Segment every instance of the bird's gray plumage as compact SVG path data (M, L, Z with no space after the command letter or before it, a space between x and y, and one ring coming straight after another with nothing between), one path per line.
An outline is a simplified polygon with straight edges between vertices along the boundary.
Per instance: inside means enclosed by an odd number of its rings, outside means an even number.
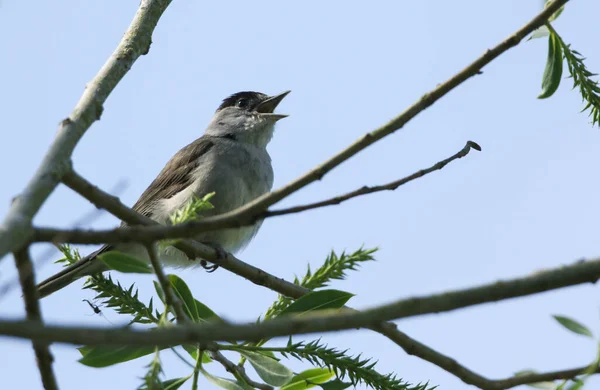
M191 200L195 196L202 197L208 193L216 192L211 201L215 208L203 211L203 216L218 215L235 209L271 190L273 183L273 173L270 156L265 149L272 137L276 121L286 116L272 113L281 100L287 95L288 91L272 97L256 92L241 92L226 98L216 111L203 136L183 148L174 155L133 206L134 210L162 224L168 224L172 214ZM113 249L149 261L148 255L142 244L124 243L103 247L41 283L38 287L40 297L44 297L71 283L78 278L106 270L104 264L95 258L99 254ZM235 252L243 248L256 234L263 221L259 221L254 226L205 232L196 237L198 241L217 245L229 252ZM190 261L184 253L173 247L167 247L159 253L160 261L166 265L183 267L199 265L199 261Z

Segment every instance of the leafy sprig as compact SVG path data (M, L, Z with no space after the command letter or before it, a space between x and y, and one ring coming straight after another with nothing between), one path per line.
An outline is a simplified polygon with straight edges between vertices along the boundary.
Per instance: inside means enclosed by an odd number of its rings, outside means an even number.
M561 15L564 5L551 17L545 25L541 27L532 34L531 38L539 38L544 36L548 36L548 55L542 81L542 91L538 98L543 99L552 96L558 88L561 81L563 70L563 60L566 61L570 76L573 80L573 88L578 88L583 101L585 104L582 112L589 110L589 115L592 120L592 125L600 124L600 87L597 80L592 79L596 74L587 69L584 62L585 58L582 54L571 48L571 44L566 44L562 38L550 23Z
M130 323L139 323L143 324L158 323L162 314L154 309L152 297L147 305L140 301L138 297L138 290L133 283L128 289L123 288L119 281L115 282L110 275L97 274L88 278L83 289L90 289L98 293L94 299L102 299L102 304L107 307L112 308L119 314L126 314L134 316Z
M159 377L163 372L162 366L160 358L160 349L156 348L155 352L154 357L151 362L147 365L148 369L147 373L143 378L143 383L139 388L138 386L138 390L161 390L164 388L163 385L159 379Z
M347 379L355 386L361 383L375 390L417 390L434 389L426 384L411 385L399 378L393 373L381 374L375 370L376 363L369 358L365 359L360 356L347 356L347 350L339 350L335 348L331 348L317 340L306 342L292 343L291 339L286 347L259 347L234 345L236 346L222 346L223 349L238 350L247 350L261 353L276 352L287 358L291 356L300 360L305 360L316 366L331 369L339 380Z
M344 250L339 257L333 250L327 257L322 265L316 270L313 273L309 265L305 274L301 281L296 276L293 282L296 284L311 290L327 286L331 280L343 280L347 276L346 272L357 270L361 263L374 260L373 255L379 248L365 249L361 247L353 253L347 255ZM270 307L265 314L265 318L271 318L279 314L287 308L293 301L291 298L280 295L277 300Z

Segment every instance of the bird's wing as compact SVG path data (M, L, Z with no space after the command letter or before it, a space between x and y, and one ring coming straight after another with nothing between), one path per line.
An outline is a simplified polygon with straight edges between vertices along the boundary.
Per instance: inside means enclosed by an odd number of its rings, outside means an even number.
M159 201L165 199L169 199L189 186L193 180L192 173L198 166L201 157L209 151L215 144L211 138L207 137L201 137L183 148L172 157L156 178L142 194L133 207L134 210L148 217L152 217L153 206Z
M134 210L148 217L152 217L153 206L160 200L170 198L186 188L191 184L193 179L191 173L197 168L201 156L207 153L215 144L210 137L202 137L183 148L172 157L156 178L143 193L133 207ZM104 246L42 282L37 286L39 297L43 298L68 285L80 277L100 272L106 269L102 262L92 261L100 254L112 249L114 245L104 245ZM122 222L121 227L128 226Z

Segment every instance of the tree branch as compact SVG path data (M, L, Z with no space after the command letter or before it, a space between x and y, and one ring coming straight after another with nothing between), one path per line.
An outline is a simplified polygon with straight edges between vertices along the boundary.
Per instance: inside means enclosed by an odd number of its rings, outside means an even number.
M380 333L405 350L408 354L417 356L443 369L456 376L465 382L483 389L502 389L515 386L525 380L525 376L513 377L501 380L494 380L488 379L470 370L453 359L436 351L403 333L398 330L395 324L387 322L383 322L369 327L373 330ZM72 172L65 177L65 183L72 189L85 197L98 207L105 209L128 223L156 223L156 222L139 214L122 204L119 199L104 192L74 172ZM206 258L210 260L218 261L220 266L261 286L266 287L283 295L296 299L311 291L300 286L288 282L240 260L229 254L225 259ZM200 248L206 246L189 240L190 249L194 250L195 244ZM532 377L531 383L543 380ZM205 256L205 253L195 252L199 256ZM207 247L208 252L213 248Z
M228 359L217 349L212 349L214 350L210 350L212 359L216 361L223 365L225 369L233 375L239 377L249 385L257 389L264 390L273 390L272 386L254 381L247 375L243 367L236 365Z
M151 263L160 285L163 291L165 300L165 311L168 312L170 306L176 315L176 319L179 324L183 324L187 321L187 317L183 309L183 305L180 299L175 294L169 281L166 276L158 258L156 247L156 244L152 243L146 246Z
M70 157L76 145L93 122L99 119L105 102L112 91L138 58L149 51L152 33L159 19L172 0L142 0L139 8L133 20L116 49L85 90L70 116L61 122L57 135L36 173L23 191L13 202L9 212L0 229L0 260L8 253L20 249L30 238L33 233L31 223L34 216L59 183L63 175L70 170L71 162Z
M15 261L23 294L23 298L27 315L27 319L43 326L39 303L36 292L35 275L34 276L33 265L29 253L29 246L14 254ZM32 343L41 377L42 383L45 390L58 390L57 382L52 367L53 357L50 351L48 343L41 341L33 341Z
M348 309L334 313L326 312L307 313L298 317L280 317L259 323L245 324L223 324L183 325L150 331L114 328L45 327L33 321L0 321L0 335L11 336L39 341L97 345L101 344L114 345L143 345L166 346L193 342L202 343L214 341L258 341L262 339L373 326L382 321L412 317L426 314L443 312L490 302L494 302L529 295L584 283L595 282L600 276L600 258L589 261L580 261L571 265L559 267L520 278L496 282L477 287L406 299L359 312Z
M424 176L435 171L443 169L446 165L455 160L464 157L473 149L481 152L481 147L476 143L472 141L468 141L466 145L458 152L452 156L441 161L428 168L420 170L406 177L383 185L379 185L371 187L365 186L350 192L325 200L305 205L297 206L278 210L266 211L263 216L264 218L284 215L302 212L308 210L327 206L340 204L352 198L377 192L389 190L394 191L399 187L409 182Z
M515 46L527 35L545 23L552 14L569 0L554 0L545 7L543 11L521 28L492 49L488 49L485 53L465 68L423 96L416 102L395 118L386 124L366 134L346 148L309 172L288 184L278 189L266 194L243 206L230 212L196 221L192 221L174 226L156 226L130 229L123 235L133 239L139 237L142 231L145 239L157 240L194 237L203 232L219 229L240 227L254 224L257 221L263 219L269 207L302 188L322 178L330 171L359 152L376 142L402 128L405 124L445 95L471 77L479 73L483 67L491 62L507 50Z

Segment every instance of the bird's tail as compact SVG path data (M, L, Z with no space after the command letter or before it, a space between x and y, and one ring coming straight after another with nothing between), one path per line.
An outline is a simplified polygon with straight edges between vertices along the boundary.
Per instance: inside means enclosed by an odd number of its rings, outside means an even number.
M102 261L95 259L101 250L99 250L87 256L65 268L37 285L38 295L39 299L46 297L70 284L81 277L96 274L107 270L107 268Z

